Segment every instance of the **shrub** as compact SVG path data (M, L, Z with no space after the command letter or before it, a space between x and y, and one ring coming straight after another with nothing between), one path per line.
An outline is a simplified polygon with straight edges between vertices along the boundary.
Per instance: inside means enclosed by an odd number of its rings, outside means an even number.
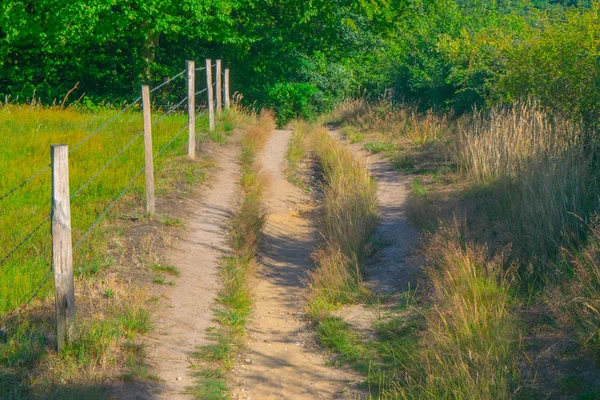
M318 89L314 85L307 83L279 83L269 89L270 104L277 114L277 121L280 126L284 125L295 118L310 119L314 118L314 110L312 100Z

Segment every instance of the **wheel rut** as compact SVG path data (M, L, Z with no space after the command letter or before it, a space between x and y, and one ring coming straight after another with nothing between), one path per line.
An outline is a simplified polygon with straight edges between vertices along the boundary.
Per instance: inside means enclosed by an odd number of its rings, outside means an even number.
M328 357L316 346L312 329L303 317L306 302L305 297L308 289L305 284L308 271L313 268L311 254L315 247L318 234L314 224L312 199L304 191L288 182L284 176L286 151L291 131L275 131L271 137L259 160L270 180L265 198L269 212L259 259L260 264L254 289L255 297L255 310L252 324L248 328L250 335L249 350L236 369L237 384L233 398L248 399L340 399L349 397L355 382L361 379L351 371L327 367Z
M341 317L355 330L367 338L373 335L373 325L382 311L394 307L397 297L403 293L416 290L421 276L421 262L415 253L419 240L419 234L408 219L406 204L411 191L412 176L400 174L396 171L387 158L378 154L372 154L364 150L361 143L351 144L343 138L339 131L330 131L331 136L347 145L354 155L363 162L369 173L377 183L377 198L379 205L378 213L380 220L373 237L378 248L374 255L364 262L364 282L368 289L374 293L391 296L377 308L369 307L362 304L348 305L336 311L334 315Z

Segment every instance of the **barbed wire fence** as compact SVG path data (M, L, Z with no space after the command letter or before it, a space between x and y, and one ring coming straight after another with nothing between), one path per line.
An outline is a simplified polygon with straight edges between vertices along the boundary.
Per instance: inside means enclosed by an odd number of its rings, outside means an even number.
M44 268L48 268L42 279L29 294L22 296L25 300L2 318L5 322L14 321L42 294L53 276L56 300L57 349L61 350L69 339L70 329L75 323L75 302L73 264L73 255L100 225L124 196L135 184L142 174L146 171L146 181L147 215L154 214L154 196L153 161L161 157L188 130L188 158L195 158L196 118L208 114L210 131L215 130L214 109L220 114L222 106L229 109L229 70L221 71L221 59L213 64L212 60L206 59L206 67L196 68L194 61L188 61L187 68L154 87L142 86L142 94L72 146L64 145L51 145L52 162L41 168L0 195L0 203L24 189L47 171L52 171L52 185L51 212L30 230L9 250L0 255L0 271L47 225L51 227L52 243L52 259L43 261ZM144 166L137 170L118 194L100 211L95 219L73 245L71 234L70 202L78 197L110 167L138 142L144 136ZM116 152L70 195L68 169L69 155L98 134L107 130L109 126L137 105L141 106L144 117L144 129L136 134ZM174 113L188 111L188 124L181 129L155 153L152 147L152 129ZM181 76L187 79L187 96L172 104L150 104L150 95L173 86ZM206 71L206 88L196 91L196 72ZM206 92L206 104L196 106L196 98ZM152 122L152 109L163 113ZM214 83L212 68L216 68ZM221 78L224 78L225 86L221 87ZM216 103L214 94L217 90Z

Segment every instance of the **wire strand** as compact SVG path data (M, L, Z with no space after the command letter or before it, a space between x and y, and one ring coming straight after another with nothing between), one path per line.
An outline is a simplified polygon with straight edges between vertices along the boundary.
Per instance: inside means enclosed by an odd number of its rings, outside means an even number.
M24 239L22 239L20 243L15 247L5 256L0 261L0 266L4 265L9 258L14 254L32 237L46 222L46 221L50 220L50 215L48 215L45 219L33 229L30 233L26 235Z
M45 167L39 170L17 186L5 193L4 195L0 196L0 201L1 201L9 196L13 193L25 186L43 173L51 168L50 164Z
M139 133L129 142L114 156L99 170L82 185L80 187L77 191L70 196L70 199L72 199L79 195L95 178L99 175L113 162L128 149L142 136L144 132L143 131Z
M207 91L207 88L204 89L195 93L196 96L202 93Z
M99 132L120 116L126 112L130 109L142 99L139 97L133 101L133 102L123 109L81 140L70 148L69 153L70 154L82 145L88 140ZM0 196L0 201L1 201L15 192L25 186L43 173L47 170L51 168L51 164L44 167L35 173L18 185L4 194Z
M174 106L164 114L158 120L151 124L153 125L153 126L163 120L177 108L181 105L186 101L188 100L188 97L187 96L177 104Z
M48 282L52 276L53 272L52 267L49 272L46 275L41 283L36 289L26 302L22 305L18 311L14 313L13 314L10 318L14 318L20 315L31 303L39 294L44 287Z
M186 125L178 134L169 141L166 145L162 147L159 151L154 157L153 159L155 159L159 157L170 145L186 131L187 131L188 127Z
M70 199L77 197L91 182L104 171L121 155L128 149L142 136L144 132L143 131L139 133L132 139L116 154L101 168L83 184L80 187L77 191L70 196ZM153 123L152 127L161 121L175 109L188 99L186 96L181 102L174 106L165 114L158 120Z
M73 251L75 251L108 214L116 204L133 185L137 179L145 170L145 166L140 169L128 184L119 194L109 205L106 209L90 227L78 240L73 247ZM153 158L154 160L161 155L181 134L187 130L187 125L157 153Z
M94 136L116 119L130 109L142 99L139 96L134 102L129 105L114 116L108 120L98 128L83 139L72 147L69 149L69 154L73 152L89 139Z
M137 172L133 178L128 184L110 204L107 208L90 227L77 241L73 247L73 251L75 251L89 235L100 223L106 216L114 206L132 186L140 175L144 172L145 166Z
M155 87L150 90L150 93L152 93L157 90L161 88L170 83L175 79L176 79L181 76L187 72L187 70L183 70L183 71L172 77L167 79L166 81L159 85Z

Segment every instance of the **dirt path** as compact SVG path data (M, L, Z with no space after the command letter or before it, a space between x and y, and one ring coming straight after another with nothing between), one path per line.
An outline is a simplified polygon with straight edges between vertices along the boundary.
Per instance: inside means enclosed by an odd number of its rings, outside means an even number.
M363 149L364 143L351 144L341 136L339 131L330 131L331 135L348 146L355 156L362 160L371 175L377 181L377 197L379 205L379 216L380 220L374 235L374 240L378 248L375 254L367 260L364 270L364 281L368 288L375 293L391 295L385 304L380 304L379 309L359 304L346 306L336 311L334 315L341 317L357 331L362 333L366 338L373 334L373 324L378 318L380 311L394 306L397 296L408 290L413 290L417 288L420 271L420 264L414 254L414 250L418 244L418 232L407 219L406 203L411 190L412 176L399 174L385 157L371 154Z
M375 233L375 241L380 247L374 256L369 259L365 267L365 280L370 290L380 293L391 294L415 289L419 272L418 264L412 255L414 249L418 242L418 232L409 221L406 210L406 203L411 191L411 184L413 177L399 174L385 157L378 155L373 155L362 149L363 144L354 144L349 146L356 156L362 159L372 177L377 181L377 197L379 204L379 213L380 221Z
M238 387L234 388L234 398L263 400L270 399L328 399L347 398L349 387L358 377L350 372L327 367L327 359L314 343L312 330L302 318L306 289L304 282L308 270L312 268L311 253L315 247L316 232L311 215L312 210L311 199L305 192L288 182L284 176L285 162L284 156L291 133L287 131L276 131L271 137L260 161L265 171L271 178L266 196L269 212L257 281L254 288L256 299L253 326L248 327L251 337L248 354L242 359L243 363L236 370Z
M212 322L211 308L219 288L217 272L218 260L228 249L226 228L237 198L237 186L239 179L238 146L230 145L218 148L218 153L215 157L219 164L210 188L202 187L203 192L182 206L191 212L186 222L186 231L167 255L168 265L176 266L180 272L180 276L174 279L175 285L167 294L156 317L156 329L149 337L149 357L151 365L151 372L162 380L154 390L154 399L191 399L181 392L193 383L192 379L189 375L190 355L197 347L209 343L205 338L206 329Z

